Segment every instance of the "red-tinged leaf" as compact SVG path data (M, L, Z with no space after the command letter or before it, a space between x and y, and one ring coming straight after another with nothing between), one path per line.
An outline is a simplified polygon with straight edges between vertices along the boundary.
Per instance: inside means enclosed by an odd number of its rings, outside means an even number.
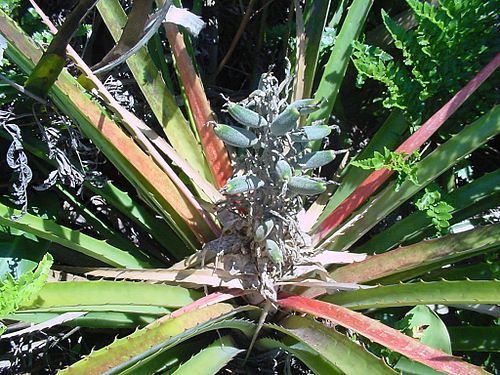
M155 145L160 150L186 174L191 180L197 186L210 198L211 202L216 202L223 199L222 194L211 184L197 171L170 145L152 129L148 127L145 123L119 104L109 92L101 81L94 75L90 69L72 47L68 44L67 49L68 55L83 73L78 79L82 78L91 83L91 87L96 88L101 96L105 99L109 108L115 112L121 119L123 123L127 128L147 150L147 151L165 171L171 179L175 179L176 175L171 169L164 168L165 162L158 152L150 143ZM176 183L193 205L206 220L207 224L213 229L215 234L219 236L219 230L213 226L213 224L196 201L183 182L176 178ZM58 31L50 20L33 0L29 0L31 4L44 23L53 34Z
M80 0L71 12L66 18L62 26L52 40L46 51L40 59L32 71L25 85L25 89L41 97L45 97L61 72L65 65L66 51L66 47L69 43L72 37L79 27L83 19L90 10L97 2L97 0Z
M244 290L238 289L228 289L225 291L212 293L193 302L181 308L176 310L170 314L163 317L148 325L157 324L160 322L174 318L179 316L190 311L202 309L202 308L222 302L233 298L238 297L246 293Z
M331 277L338 282L365 283L393 275L408 273L406 277L415 277L411 270L417 270L434 264L436 269L443 264L450 263L454 260L472 256L492 248L496 243L500 242L500 223L479 227L472 230L450 235L435 239L419 242L411 245L398 248L385 253L375 255L362 260L336 269L331 273Z
M438 371L452 375L463 375L488 374L482 368L468 363L434 348L431 348L404 334L375 320L340 306L299 296L280 296L278 303L281 307L312 315L321 318L326 319L354 331L363 336L411 359L424 364Z
M118 125L104 114L101 109L86 96L75 83L73 79L67 72L63 71L54 85L54 97L59 100L65 111L78 122L83 131L103 152L109 159L141 192L145 199L149 198L150 204L165 216L175 228L178 235L193 248L199 246L198 242L202 243L213 239L214 228L210 227L208 223L209 218L202 210L195 207L166 173L127 135L122 131ZM41 53L7 17L3 16L0 19L0 27L6 38L13 47L15 56L22 56L23 69L28 70L41 59ZM164 211L168 211L168 216Z
M228 154L224 144L215 134L212 127L208 123L215 120L200 79L196 73L189 55L186 48L182 34L179 31L177 25L166 23L165 28L169 42L171 46L188 100L189 104L206 158L215 183L218 188L222 188L232 174L232 169Z
M500 53L495 56L495 58L487 65L465 86L449 101L428 120L412 135L396 149L396 152L411 154L422 146L439 128L497 68L500 63ZM355 210L362 204L392 175L393 171L385 169L380 169L372 173L340 204L317 228L314 238L315 244L321 241L326 237Z

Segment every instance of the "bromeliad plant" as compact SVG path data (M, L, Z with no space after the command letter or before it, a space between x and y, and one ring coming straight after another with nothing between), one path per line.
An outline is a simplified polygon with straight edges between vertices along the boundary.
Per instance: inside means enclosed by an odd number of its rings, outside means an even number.
M227 254L232 253L232 265L245 273L258 274L260 294L274 303L277 299L275 283L284 280L285 276L293 277L298 265L310 262L314 252L309 235L302 228L299 218L300 212L304 210L305 198L326 192L327 184L321 179L309 177L308 172L326 165L334 160L339 151L328 150L312 151L307 146L309 142L322 140L332 132L330 126L317 124L302 128L298 128L300 118L319 109L321 102L313 99L302 99L286 105L286 94L290 91L287 85L293 80L287 79L280 86L273 74L269 73L262 77L259 88L244 102L246 106L229 102L227 108L229 114L239 123L238 127L222 124L215 124L214 133L227 144L245 151L238 156L234 168L243 173L230 179L222 190L228 197L221 203L218 216L223 216L223 234L204 248Z
M470 174L468 184L446 186L445 208L431 188L422 198L416 194L431 184L442 185L441 176L500 132L499 107L493 107L445 141L435 143L431 137L451 115L495 70L500 62L498 55L411 136L406 133L410 125L398 111L391 114L351 165L327 178L312 174L345 151L324 150L321 145L331 134L330 117L335 106L342 106L338 95L355 41L362 31L372 3L368 0L341 1L330 11L330 2L307 2L303 12L296 1L297 44L294 71L281 83L270 73L263 75L259 88L243 101L227 103L228 121L215 121L184 38L175 25L165 24L165 33L156 32L171 3L158 0L156 13L148 20L153 1L135 1L127 18L118 0L102 0L95 5L117 44L113 56L97 66L113 65L126 53L128 67L152 112L141 119L119 102L67 42L95 1L81 1L45 54L7 14L0 10L0 48L9 60L2 70L6 80L1 144L7 152L9 165L18 174L17 197L27 210L15 209L4 189L0 204L2 267L4 297L10 299L1 310L13 347L18 338L61 324L92 329L138 329L102 348L82 355L59 373L104 374L202 373L214 374L226 368L244 373L306 373L306 367L316 374L411 373L485 374L480 364L495 372L495 365L474 355L475 351L498 351L497 328L499 292L495 263L500 237L499 224L477 225L475 219L498 204L500 180L498 168L478 177ZM108 182L96 186L95 164L75 163L87 143L69 142L61 134L79 135L81 131L129 184ZM167 60L158 49L165 34L171 47L189 121L177 105ZM324 71L319 68L318 53L325 23L338 32ZM55 191L29 193L30 173L45 175L50 169ZM76 174L85 193L97 194L107 211L90 204L63 183ZM472 227L467 231L434 238L436 222L454 225L464 221ZM435 217L418 210L393 223L390 214L411 199ZM425 305L445 305L459 313L460 320L441 315ZM46 252L53 253L56 264L46 285L47 258L31 273ZM77 219L62 218L50 204L63 201ZM420 160L410 164L406 158L426 144ZM57 31L34 2L30 3L52 32ZM13 87L36 101L26 103L16 96ZM11 321L37 323L18 331ZM459 333L465 327L482 335L470 334L465 342ZM466 362L453 353L472 353ZM126 225L114 224L110 210ZM364 161L377 171L358 168ZM461 314L473 310L481 319ZM393 172L404 172L395 180L389 180ZM73 63L66 70L66 57Z

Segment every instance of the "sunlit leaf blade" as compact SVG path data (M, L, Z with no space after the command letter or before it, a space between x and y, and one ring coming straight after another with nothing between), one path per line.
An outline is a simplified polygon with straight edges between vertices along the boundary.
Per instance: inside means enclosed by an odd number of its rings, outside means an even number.
M304 19L301 5L298 0L294 0L293 2L295 10L296 38L296 49L295 70L295 74L293 88L293 95L292 100L297 100L306 98L304 90L306 62L306 36L304 24Z
M64 324L71 327L75 326L91 328L102 328L113 329L142 327L152 322L159 317L157 314L147 314L148 306L141 306L147 313L139 313L108 311L94 311L88 312L83 316L72 320ZM30 312L20 311L7 316L11 320L29 323L40 323L61 316L65 312ZM164 311L169 310L164 308Z
M149 311L133 310L134 306L166 307L174 309L186 306L202 296L201 293L180 287L157 284L139 283L123 281L67 281L63 282L51 282L46 284L39 293L38 298L22 305L20 310L27 311L47 312L70 311L115 311L152 313Z
M439 128L463 103L496 69L500 63L500 53L487 65L465 86L451 99L404 142L395 151L399 153L404 152L410 154L419 149ZM341 223L388 179L392 175L392 171L385 169L381 169L372 173L321 223L317 230L317 239L322 240Z
M117 340L112 344L102 349L92 353L84 359L59 372L61 374L116 373L153 354L160 350L162 344L166 345L166 341L200 324L214 320L223 315L233 310L232 306L227 304L217 304L200 309L189 311L189 312L162 322L158 321L152 323L148 326L122 339ZM127 361L131 362L124 365Z
M332 321L356 332L363 336L388 348L404 355L413 360L423 363L436 370L452 375L463 375L486 374L486 372L479 367L462 361L445 353L422 344L416 340L405 335L400 332L366 316L343 307L299 296L286 296L279 298L278 303L281 307L290 309Z
M172 24L165 24L166 33L174 55L176 64L188 101L198 133L203 150L214 181L218 188L222 188L225 184L232 174L232 169L227 151L224 144L215 134L212 126L208 123L215 120L213 113L207 98L201 81L194 68L193 63L189 55L182 35L179 31L178 27Z
M180 285L186 287L200 288L206 286L226 288L234 288L238 290L243 290L245 285L252 284L257 285L258 282L255 275L246 275L242 278L236 277L227 271L208 267L201 269L174 269L176 268L168 269L163 268L143 270L139 269L133 269L107 268L101 267L97 268L93 267L62 267L64 271L92 278L105 278L117 280L128 280L166 283L172 285Z
M322 300L356 310L372 308L376 308L400 306L412 306L420 304L443 304L447 305L456 304L494 304L500 302L500 281L496 280L476 280L448 281L444 280L442 281L403 283L394 285L380 286L372 288L346 292L342 292L323 297Z
M309 98L311 94L315 75L317 69L320 44L324 28L326 23L331 1L329 0L321 0L319 1L306 1L304 12L304 16L305 32L307 39L305 59L305 68L303 98Z
M327 360L344 373L349 374L361 374L365 373L382 374L396 374L383 361L365 350L364 348L332 328L328 328L321 324L310 319L297 316L291 316L283 321L281 326L270 326L290 336L304 344Z
M309 125L314 121L322 119L328 119L331 114L334 105L349 62L350 56L352 52L352 41L357 39L363 28L367 16L373 2L372 0L354 0L351 5L348 11L337 38L324 71L318 88L314 96L317 99L325 99L322 104L320 109L309 116L307 121ZM316 147L318 149L319 143Z
M489 352L500 352L500 326L462 326L458 327L448 327L448 330L451 337L451 342L453 351L466 351Z
M147 50L143 48L128 59L127 63L139 86L165 133L169 141L177 152L206 179L211 180L211 175L202 150L191 131L189 125L176 103L174 96L167 89L160 73L155 66ZM115 41L119 38L127 19L125 13L117 0L106 0L98 2L97 7Z
M495 106L494 108L474 122L466 127L460 132L445 143L436 148L429 156L416 164L418 185L408 181L403 182L399 191L395 192L394 183L391 183L357 212L348 220L326 241L320 246L331 247L340 250L350 246L372 227L396 208L423 188L448 169L492 138L500 132L500 106ZM336 210L343 209L341 204ZM369 185L370 190L375 185Z
M432 265L436 268L462 258L471 256L494 249L500 245L500 224L493 224L488 226L476 228L472 230L410 245L405 247L401 247L385 253L372 256L364 260L341 267L331 272L331 277L335 280L341 282L348 282L365 283L395 274L402 274L420 267Z
M202 350L180 366L171 375L177 375L206 374L216 374L237 355L244 351L236 346L233 339L229 336L224 336Z
M451 192L444 200L455 208L451 213L454 217L450 220L450 224L461 221L485 210L497 206L499 201L498 193L500 192L500 168L479 178ZM387 229L376 235L362 245L356 248L356 252L366 252L370 254L377 253L381 253L403 242L414 242L429 232L429 228L433 228L430 218L422 211L417 211L400 220ZM471 210L476 213L471 214Z
M91 257L99 260L108 265L129 268L147 268L153 265L148 259L137 250L136 254L131 254L115 247L103 241L56 223L49 219L43 219L39 217L28 213L18 220L12 220L10 216L20 214L20 211L4 205L0 203L0 224L16 228L35 235L38 237L57 243Z
M1 336L2 340L3 339L18 337L36 332L42 331L53 327L73 320L86 314L86 312L68 312L44 321L40 323L33 325L23 329L17 330Z

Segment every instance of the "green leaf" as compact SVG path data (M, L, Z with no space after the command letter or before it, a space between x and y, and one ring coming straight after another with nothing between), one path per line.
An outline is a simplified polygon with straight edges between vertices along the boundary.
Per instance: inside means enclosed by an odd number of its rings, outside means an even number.
M16 280L8 273L6 277L0 284L0 318L4 317L16 311L21 305L30 301L37 297L40 290L47 281L49 272L53 262L53 258L50 254L46 254L40 262L36 270L27 272L23 274ZM0 323L0 334L4 332L4 327Z
M437 239L424 241L384 253L369 257L363 261L339 267L330 274L333 279L340 282L369 283L377 281L386 283L409 279L445 265L497 249L500 244L500 224L494 224L442 237ZM462 277L467 276L467 272Z
M387 118L380 128L370 140L367 146L356 156L355 160L365 159L374 154L377 150L381 150L385 147L392 149L397 147L401 140L402 135L409 125L400 111L395 110ZM365 170L354 167L351 162L342 173L342 179L340 185L329 200L327 205L320 216L316 225L320 223L332 212L338 207L343 200L347 198L364 179L370 174L369 170Z
M404 330L409 331L410 335L428 346L441 350L446 353L451 354L451 349L450 338L446 326L438 316L426 306L419 305L409 311L405 316L404 320L407 324ZM406 374L431 375L437 375L442 373L430 368L424 365L410 360L402 356L396 364L395 368L401 370Z
M307 39L305 59L305 65L304 84L303 97L306 98L310 97L312 90L316 71L318 67L318 60L320 49L320 44L327 19L331 2L330 0L314 0L312 1L306 1L304 12L304 16L305 34Z
M315 375L343 375L344 373L337 368L323 356L300 340L299 341L289 337L286 345L285 342L269 338L263 338L257 341L256 342L256 348L263 350L280 349L292 354L306 365Z
M413 306L423 304L496 304L500 299L500 281L496 280L480 281L446 281L418 282L383 286L347 292L341 292L321 298L325 301L347 307L351 309L358 310L373 308L377 308L401 306Z
M395 372L386 365L381 359L366 351L363 347L336 331L310 319L297 316L291 316L282 322L282 326L269 325L269 327L275 329L292 337L296 340L306 345L312 350L346 374L362 374L366 373L375 374L394 374Z
M4 236L0 227L0 281L3 281L9 272L16 280L21 275L34 269L42 259L44 255L48 250L49 246L49 241L25 238L22 234L9 234Z
M448 169L500 132L500 106L496 106L482 117L466 127L459 133L445 143L441 145L428 156L417 164L417 177L421 185L416 185L408 181L404 182L399 192L394 192L394 185L390 184L357 212L348 220L344 222L322 247L339 251L347 249L363 236L367 231L380 222L380 219L386 216Z
M225 366L237 355L243 351L236 346L233 339L229 336L224 336L202 350L180 366L171 375L212 374L216 374Z
M135 268L143 268L153 266L137 251L136 256L119 249L110 245L104 241L96 239L80 232L58 224L53 221L48 219L44 219L28 213L18 220L11 220L12 215L17 215L21 212L0 203L0 224L6 225L10 227L16 228L62 245L113 266Z
M370 9L373 2L372 0L354 0L351 5L348 11L337 38L324 71L318 88L315 94L314 98L318 100L327 99L323 101L320 109L309 116L307 120L307 124L312 124L314 121L329 118L333 109L337 96L347 68L352 50L352 42L357 39L363 28ZM315 142L315 149L319 149L320 142Z
M102 108L97 105L82 92L76 80L64 69L52 88L52 98L58 107L80 126L82 130L137 190L142 199L161 214L175 232L186 244L191 250L195 250L199 245L200 241L213 238L213 233L199 211L193 205L179 188L161 168L113 121L104 113ZM34 64L40 58L41 52L27 37L12 20L8 18L0 12L0 28L8 41L9 45L7 50L9 57L21 69L26 72L30 72Z
M465 185L453 191L446 199L455 209L452 213L454 223L464 220L478 213L486 211L487 209L495 207L497 202L499 201L498 194L500 190L500 169L485 175L472 182ZM362 245L356 248L356 252L373 254L374 253L382 253L404 242L409 243L416 242L422 239L426 234L431 235L429 230L431 227L430 219L423 211L416 211L403 219L395 223L387 229L374 236Z
M101 373L106 372L110 374L120 373L126 369L142 365L147 361L152 360L157 355L190 338L210 330L228 328L233 326L247 330L248 326L239 322L234 322L224 320L245 309L235 309L229 304L220 303L199 309L191 310L181 315L167 319L162 318L124 338L118 340L106 347L94 352L84 359L63 370L59 374L76 374Z
M103 281L72 281L48 283L40 290L38 298L22 305L21 310L25 311L48 312L87 311L106 311L131 312L161 315L165 310L158 307L178 308L186 305L201 297L201 293L176 286L132 282L126 281ZM143 310L143 306L148 307Z
M197 171L210 182L212 177L200 145L192 132L188 123L176 103L175 97L168 90L158 70L155 66L146 48L145 47L128 59L127 63L139 86L170 142L179 154ZM121 34L127 18L123 9L117 0L106 0L98 2L97 7L113 38L117 41Z
M120 329L124 328L129 329L133 329L139 326L144 326L154 321L159 316L127 312L105 311L90 311L83 316L64 323L64 325L72 327L76 326L90 328ZM19 311L5 317L11 320L20 321L28 323L41 323L58 317L65 312L54 312ZM143 310L147 311L149 306L142 306ZM80 311L77 308L73 311Z

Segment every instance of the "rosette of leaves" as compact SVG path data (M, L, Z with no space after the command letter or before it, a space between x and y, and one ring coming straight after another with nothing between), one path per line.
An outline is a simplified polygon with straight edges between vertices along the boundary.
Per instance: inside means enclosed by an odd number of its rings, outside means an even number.
M339 151L328 150L312 151L307 143L328 137L332 129L328 126L315 124L311 126L299 127L300 118L319 109L320 101L312 99L299 100L287 105L284 101L279 101L279 93L272 93L272 85L267 85L267 93L263 83L254 96L239 104L229 102L226 109L238 125L215 124L214 129L217 136L227 144L241 150L240 156L235 160L237 174L232 177L222 189L228 198L221 206L219 214L230 212L232 220L223 224L225 236L238 236L240 240L236 249L232 251L237 255L240 268L258 274L261 282L260 289L263 295L273 300L277 297L272 283L287 273L310 252L310 241L308 235L301 230L297 215L302 210L306 198L325 192L328 182L323 179L312 176L312 172L334 160L335 156ZM265 81L273 80L273 76L268 76ZM218 238L214 243L222 241Z

